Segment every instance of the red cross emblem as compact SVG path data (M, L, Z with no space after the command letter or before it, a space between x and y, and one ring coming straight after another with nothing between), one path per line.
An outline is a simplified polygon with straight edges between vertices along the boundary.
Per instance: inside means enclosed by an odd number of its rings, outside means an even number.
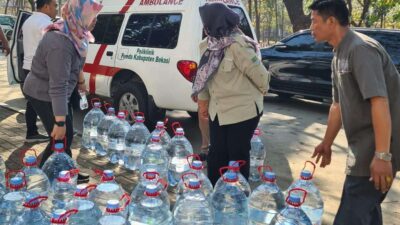
M91 94L95 94L96 88L96 76L99 75L107 76L111 76L111 77L118 73L121 69L119 68L112 67L100 65L100 63L106 49L107 49L107 45L102 44L104 45L100 45L100 47L96 55L93 63L92 64L86 63L84 66L83 71L89 73L90 73L89 84L89 91ZM136 0L127 0L126 4L122 8L119 13L122 14L126 13L128 11L135 1Z

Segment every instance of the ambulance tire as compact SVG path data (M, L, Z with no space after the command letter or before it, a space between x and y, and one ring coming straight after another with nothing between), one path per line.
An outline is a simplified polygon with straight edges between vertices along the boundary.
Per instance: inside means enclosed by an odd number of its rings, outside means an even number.
M127 83L120 84L118 88L115 89L114 100L114 104L115 108L119 111L122 104L121 100L122 101L128 101L126 102L125 102L123 110L125 110L128 108L136 107L139 109L135 109L135 111L139 111L144 113L146 119L148 117L148 113L147 92L143 86L143 85L137 82L125 82ZM134 123L133 118L129 117L127 118L130 123Z

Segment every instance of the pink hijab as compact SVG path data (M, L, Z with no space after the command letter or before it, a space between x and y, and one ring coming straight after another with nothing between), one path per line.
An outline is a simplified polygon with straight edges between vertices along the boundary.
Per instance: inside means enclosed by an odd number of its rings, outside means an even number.
M69 38L73 43L76 49L81 57L86 57L89 43L95 41L93 36L88 29L90 25L101 10L103 6L99 3L94 0L67 0L67 2L63 5L62 10L62 20L58 21L51 25L46 28L45 31L53 30L57 30Z

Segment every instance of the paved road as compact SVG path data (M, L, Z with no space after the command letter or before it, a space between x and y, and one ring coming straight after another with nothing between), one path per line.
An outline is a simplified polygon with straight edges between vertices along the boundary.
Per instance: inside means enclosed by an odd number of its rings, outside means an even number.
M326 122L329 105L296 99L282 100L272 95L265 98L264 114L261 119L260 126L263 132L262 138L267 150L267 161L274 169L278 176L278 183L282 189L286 189L293 180L297 179L305 161L310 159L313 149L322 139L326 128ZM24 145L23 140L25 126L23 115L3 108L6 107L23 112L24 101L18 87L9 87L6 81L5 61L0 61L0 107L0 128L0 155L7 160L7 167L18 168L20 164L17 159L19 151L30 146ZM324 224L332 224L334 216L338 207L344 178L344 171L347 143L343 132L341 130L333 148L334 153L332 165L325 169L317 169L314 181L320 189L325 202ZM119 168L114 168L104 160L84 151L80 151L79 137L76 137L73 149L74 156L83 170L94 175L89 169L96 168L110 168L115 169L118 174L117 180L122 184L127 191L131 191L137 181L136 175ZM384 225L400 225L400 176L398 175L390 192L383 205L384 219ZM172 111L167 113L171 121L178 121L182 123L188 138L197 150L200 144L200 135L196 123L185 112L177 111ZM83 112L75 112L75 127L80 130L83 116ZM32 146L40 151L45 145L44 144ZM253 188L258 184L252 184Z

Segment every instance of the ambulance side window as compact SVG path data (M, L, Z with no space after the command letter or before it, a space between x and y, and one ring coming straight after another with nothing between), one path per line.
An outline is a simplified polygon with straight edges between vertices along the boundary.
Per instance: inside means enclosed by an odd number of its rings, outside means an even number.
M237 13L240 17L240 22L239 27L245 35L249 37L254 39L251 29L250 25L244 12L243 9L242 9L238 7L233 7L232 5L231 9Z
M236 12L240 17L240 22L239 27L245 35L251 38L254 38L252 33L250 25L247 19L243 10L244 9L242 9L238 7L229 6L232 10ZM203 29L202 34L202 39L206 38L206 35Z
M122 45L127 46L146 46L151 33L151 29L153 21L154 21L155 15L142 15L136 14L131 16L126 27L123 37L122 41Z
M124 20L124 15L118 14L101 14L103 15L98 15L97 20L96 26L92 32L95 38L95 44L99 44L114 45L116 44L123 20Z
M123 37L122 41L122 45L127 46L148 47L153 48L157 48L174 49L177 45L181 23L182 18L182 14L133 14L129 19Z

